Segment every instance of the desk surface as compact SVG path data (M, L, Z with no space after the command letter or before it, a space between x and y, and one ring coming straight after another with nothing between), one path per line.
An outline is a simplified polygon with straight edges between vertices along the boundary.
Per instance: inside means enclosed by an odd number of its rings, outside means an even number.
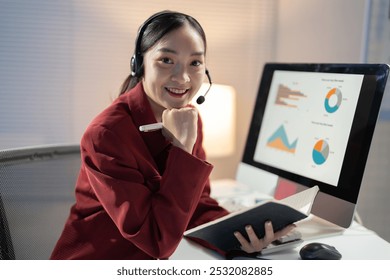
M334 246L342 255L342 260L390 260L390 243L381 238L374 232L354 221L351 226L347 229L336 226L320 218L311 215L306 219L297 223L297 228L302 234L303 243L297 248L265 255L264 258L279 260L296 260L300 259L299 252L300 248L309 243L314 242L320 242ZM183 239L175 252L170 258L176 260L180 259L185 260L208 260L223 259L223 257L215 252L186 239ZM237 187L224 188L223 192L226 197L228 192L237 196ZM221 188L214 188L214 194L218 197L221 192ZM240 196L244 198L245 194L244 188L240 188Z
M294 249L278 252L271 254L265 255L264 258L279 260L296 260L300 259L299 252L300 248L309 243L314 242L322 242L334 246L342 255L342 260L390 260L390 243L381 238L374 232L365 228L354 221L349 229L342 230L332 227L327 227L325 222L317 220L317 217L312 217L298 225L297 229L302 233L304 242L301 245ZM223 257L215 252L207 249L187 239L183 239L175 252L169 259L196 260L210 260L223 259Z

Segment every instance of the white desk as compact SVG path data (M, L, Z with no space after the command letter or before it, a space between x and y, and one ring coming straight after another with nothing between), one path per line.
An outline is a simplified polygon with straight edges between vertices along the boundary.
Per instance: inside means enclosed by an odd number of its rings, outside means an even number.
M297 223L297 228L302 234L303 243L295 249L265 255L264 258L280 260L300 260L299 251L305 244L313 242L319 242L328 244L334 246L342 255L342 260L390 260L390 244L372 231L355 222L347 229L343 229L319 218L311 215L309 218ZM223 259L223 257L215 252L207 249L187 239L183 239L175 252L170 258L176 260L180 259L185 260L208 260ZM223 190L224 195L228 195L233 193L237 196L237 192L232 188L228 188ZM215 189L214 194L219 198L220 191ZM243 202L247 199L244 195Z
M294 249L286 251L265 255L264 258L279 260L300 260L299 251L305 244L313 242L322 242L333 246L338 249L341 254L343 260L390 260L390 244L371 231L353 221L352 226L342 232L328 228L328 232L322 234L317 236L313 235L317 226L324 229L323 225L317 223L316 221L305 221L298 225L298 229L302 232L304 241L301 245ZM184 238L175 252L169 259L198 260L223 259L223 257L213 251L206 249L195 243ZM312 217L313 220L316 220L317 218Z

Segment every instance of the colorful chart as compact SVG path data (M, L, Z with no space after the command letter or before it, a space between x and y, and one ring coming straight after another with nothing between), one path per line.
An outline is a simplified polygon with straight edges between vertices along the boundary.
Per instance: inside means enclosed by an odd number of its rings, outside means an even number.
M305 98L306 96L301 92L297 90L293 90L288 87L281 84L279 84L279 85L275 102L276 105L279 105L287 107L291 107L296 108L297 106L296 102L301 98Z
M341 104L342 99L342 95L341 91L337 88L332 88L327 94L325 100L325 104L324 102L325 109L328 113L332 113L336 112L339 108ZM334 99L336 98L337 100L335 104L333 105L330 104L332 103L331 101L332 97Z
M295 153L296 148L298 140L299 139L295 139L290 145L285 129L283 125L282 125L268 138L267 142L267 146L273 148L287 152L291 153Z
M329 147L328 143L324 140L320 140L315 144L312 155L313 159L313 160L317 165L321 165L322 164L327 160L329 153Z

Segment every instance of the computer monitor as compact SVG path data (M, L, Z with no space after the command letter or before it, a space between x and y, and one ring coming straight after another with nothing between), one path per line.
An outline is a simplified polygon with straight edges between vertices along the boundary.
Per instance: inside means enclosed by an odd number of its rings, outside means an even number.
M318 185L320 189L312 208L312 213L319 217L342 227L349 227L352 221L368 154L390 67L384 64L294 64L268 63L264 68L242 161L239 168L243 178L261 178L255 172L267 173L294 183L299 186L295 191ZM259 179L255 184L260 185L265 183Z

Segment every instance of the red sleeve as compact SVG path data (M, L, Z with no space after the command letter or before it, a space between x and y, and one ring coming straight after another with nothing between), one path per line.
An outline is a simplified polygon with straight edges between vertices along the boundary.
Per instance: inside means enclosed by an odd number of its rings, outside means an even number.
M188 229L192 228L228 214L230 214L225 209L219 206L216 200L210 197L210 181L211 180L207 179L200 199L198 205L192 218L189 225ZM194 155L198 158L205 161L206 159L206 154L202 144L203 140L202 121L199 116L198 127L198 138L194 148Z
M182 238L183 233L187 228L192 216L194 224L210 218L215 214L207 214L207 207L217 208L207 194L209 187L203 190L212 169L210 164L176 147L171 147L166 164L166 168L162 178L159 174L150 155L141 139L135 135L132 143L123 143L122 137L118 137L115 133L102 127L90 128L84 136L82 142L82 156L84 167L88 181L99 202L115 224L124 238L130 241L147 254L156 258L167 258L173 253Z

